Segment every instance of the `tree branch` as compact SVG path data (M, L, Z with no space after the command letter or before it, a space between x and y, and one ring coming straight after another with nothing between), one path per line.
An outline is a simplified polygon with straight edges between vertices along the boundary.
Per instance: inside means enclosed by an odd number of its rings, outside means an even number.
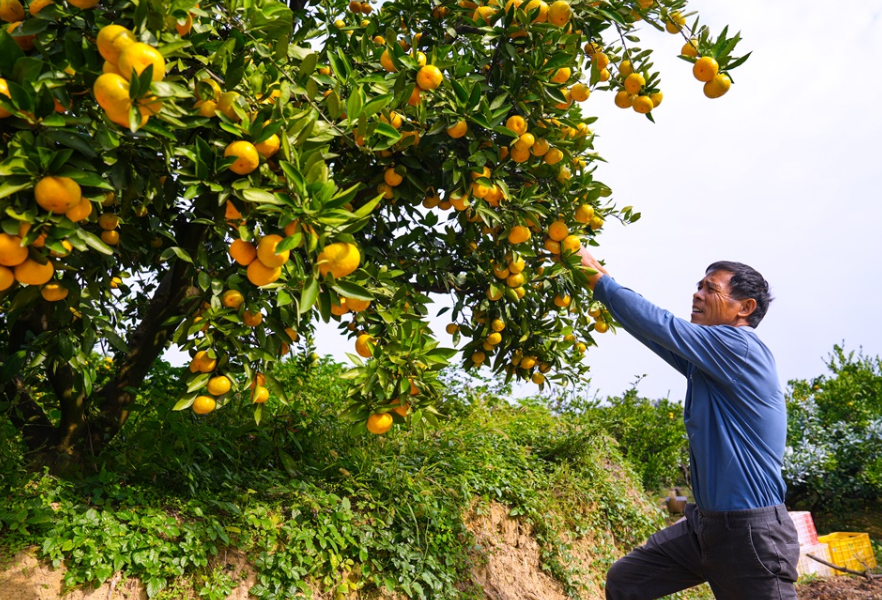
M178 260L162 279L156 289L144 317L127 339L129 351L124 358L118 375L95 394L101 401L101 416L90 434L96 453L118 433L130 414L129 407L135 402L136 394L133 390L138 388L154 363L164 350L176 326L166 322L181 311L181 304L191 292L192 266L184 261ZM176 239L187 242L180 244L191 256L195 256L208 227L202 224L185 223L177 233Z
M812 559L836 570L859 576L865 577L871 581L882 579L882 575L871 574L868 569L862 572L854 570L828 562L809 553L805 555Z

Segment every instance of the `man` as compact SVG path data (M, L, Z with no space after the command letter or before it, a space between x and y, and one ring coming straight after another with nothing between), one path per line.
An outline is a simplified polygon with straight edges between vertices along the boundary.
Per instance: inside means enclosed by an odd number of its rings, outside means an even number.
M582 265L598 272L589 279L594 298L602 302L624 329L688 378L683 417L689 440L692 483L696 503L687 505L684 520L651 536L646 544L617 561L607 573L606 596L609 600L650 600L707 582L718 600L795 600L796 564L800 555L797 532L782 503L786 489L781 474L786 432L786 411L773 356L753 331L766 313L771 297L768 284L752 267L736 262L711 263L693 296L691 323L677 318L617 283L585 248L581 248Z

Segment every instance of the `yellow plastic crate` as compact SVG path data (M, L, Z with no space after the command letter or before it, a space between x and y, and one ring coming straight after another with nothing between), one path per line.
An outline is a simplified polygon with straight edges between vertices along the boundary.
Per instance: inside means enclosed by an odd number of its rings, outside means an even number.
M841 566L858 571L876 567L876 562L870 542L869 535L865 533L841 532L835 532L830 534L818 537L819 543L828 543L832 563ZM845 572L833 569L834 575L843 575Z

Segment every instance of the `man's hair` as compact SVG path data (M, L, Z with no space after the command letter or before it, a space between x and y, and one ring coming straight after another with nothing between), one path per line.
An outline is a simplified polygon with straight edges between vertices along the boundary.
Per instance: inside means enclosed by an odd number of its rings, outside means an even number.
M748 317L748 322L751 327L757 327L764 317L773 298L770 291L770 286L760 273L751 267L742 263L727 261L717 261L707 267L706 274L718 271L726 271L732 273L730 281L730 295L737 300L744 300L752 298L756 301L756 308Z

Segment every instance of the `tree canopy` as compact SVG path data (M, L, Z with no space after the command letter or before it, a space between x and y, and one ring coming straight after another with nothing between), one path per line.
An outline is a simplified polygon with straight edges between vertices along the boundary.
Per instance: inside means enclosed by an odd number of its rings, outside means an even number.
M612 190L598 179L591 103L608 101L652 120L663 99L660 76L637 36L640 27L666 30L680 38L673 44L712 99L729 91L739 36L713 35L680 0L527 1L393 2L294 1L90 0L3 0L2 18L11 23L0 32L0 322L0 399L30 446L73 454L86 447L97 452L126 422L145 374L165 349L174 344L194 357L177 406L204 415L230 402L254 403L258 421L268 398L285 402L285 392L272 376L272 366L283 359L310 360L315 320L335 320L354 345L349 417L378 434L407 419L434 419L440 370L454 360L512 378L564 384L585 374L584 352L613 322L602 306L593 301L576 250L594 243L607 221L636 222L640 213L611 201ZM428 322L433 294L450 297L449 330L460 350L441 348ZM97 384L100 368L112 370L107 383Z

